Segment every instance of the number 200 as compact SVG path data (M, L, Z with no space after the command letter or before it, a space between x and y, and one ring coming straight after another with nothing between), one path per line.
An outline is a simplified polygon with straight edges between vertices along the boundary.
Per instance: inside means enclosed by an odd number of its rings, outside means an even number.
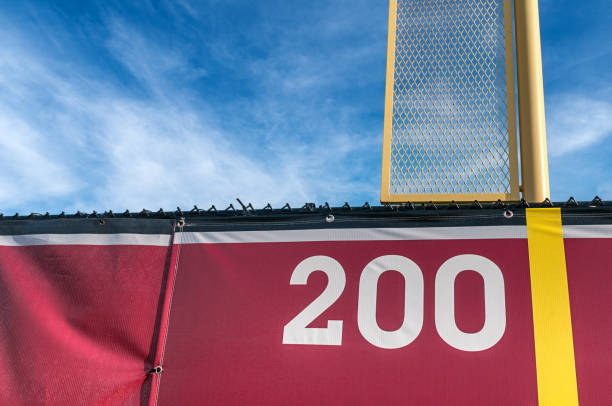
M487 258L477 255L466 254L452 257L441 265L437 272L435 280L435 326L440 337L449 345L462 351L481 351L490 348L500 340L504 333L506 324L505 296L503 275L498 266ZM416 339L420 333L423 323L424 295L424 283L422 271L416 263L405 257L397 255L384 255L376 258L366 265L360 276L357 314L359 331L368 342L379 348L394 349L406 346ZM328 276L328 284L323 292L284 327L283 344L337 345L342 343L342 320L328 320L327 328L310 328L306 327L336 301L344 290L346 279L344 270L338 261L328 256L312 256L299 263L293 272L290 281L290 285L305 285L310 274L318 270L322 271ZM454 301L454 286L457 275L466 270L473 270L480 274L484 281L485 317L484 327L477 333L465 333L458 328L455 320ZM377 288L378 280L383 273L392 270L398 272L403 276L405 282L404 319L400 328L394 331L386 331L379 327L376 318Z

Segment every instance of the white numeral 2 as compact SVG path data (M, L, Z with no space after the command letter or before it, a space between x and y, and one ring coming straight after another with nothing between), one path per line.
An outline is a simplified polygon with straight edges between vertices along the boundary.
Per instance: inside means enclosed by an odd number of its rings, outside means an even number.
M343 292L346 281L345 273L341 265L335 259L325 256L312 256L299 263L292 274L290 281L290 285L305 285L310 274L318 270L323 271L328 276L328 283L322 294L318 297L284 327L283 336L283 344L341 345L342 341L342 320L329 320L326 328L310 328L306 327L335 302Z

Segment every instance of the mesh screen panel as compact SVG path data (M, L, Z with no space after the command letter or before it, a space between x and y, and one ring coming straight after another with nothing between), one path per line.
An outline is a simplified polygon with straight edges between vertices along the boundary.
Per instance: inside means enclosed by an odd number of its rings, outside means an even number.
M385 119L390 121L386 127L385 142L387 165L383 165L383 187L382 200L391 201L494 199L500 198L508 200L518 197L518 182L516 172L516 145L514 105L514 74L512 66L512 34L510 9L504 0L397 0L396 6L394 40L394 57L390 64L393 69L392 84L392 110L387 106Z

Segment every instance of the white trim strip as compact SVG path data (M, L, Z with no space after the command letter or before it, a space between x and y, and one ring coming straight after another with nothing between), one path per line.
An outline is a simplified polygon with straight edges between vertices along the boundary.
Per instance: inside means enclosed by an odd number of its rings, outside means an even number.
M612 224L599 224L597 225L569 225L563 226L563 234L564 238L612 238Z
M305 242L326 241L371 241L394 240L450 240L481 239L527 239L526 226L488 226L466 227L405 228L363 228L329 229L279 230L255 231L192 232L177 232L175 238L175 244L245 243Z
M421 228L363 228L246 231L200 232L176 232L175 244L247 243L302 242L331 241L379 241L402 240L441 240L492 239L527 239L526 226L479 226L477 227L443 227ZM0 235L0 246L70 245L123 245L170 246L170 234L141 234L121 233L119 234L60 234ZM563 226L564 238L612 238L612 225L569 225Z
M20 235L0 235L0 246L26 246L49 245L133 245L156 246L169 246L170 242L170 235L164 234L140 234L121 233L117 234L42 234Z

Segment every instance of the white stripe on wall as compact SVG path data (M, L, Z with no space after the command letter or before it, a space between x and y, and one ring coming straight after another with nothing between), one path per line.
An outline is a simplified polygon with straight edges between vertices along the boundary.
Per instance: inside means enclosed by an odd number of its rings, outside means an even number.
M24 246L47 245L133 245L156 246L169 246L170 242L170 235L162 234L139 234L121 233L119 234L46 234L14 235L10 236L0 235L0 246Z
M175 244L235 243L253 243L339 241L381 241L404 240L455 240L478 239L526 239L527 235L525 226L480 226L472 227L395 228L310 229L300 230L231 231L211 232L176 232ZM0 235L0 246L68 245L124 245L169 246L171 235L161 234L141 234L121 233L119 234L39 234L6 236ZM564 238L612 238L612 225L565 225L563 229Z
M290 242L339 241L373 241L396 240L438 240L491 239L523 239L527 238L526 226L479 226L475 227L446 227L424 228L365 228L331 229L281 230L251 231L194 232L176 233L175 243L180 244L225 243L255 243Z
M601 224L597 225L571 225L563 226L563 234L564 238L612 238L612 225L608 224Z

